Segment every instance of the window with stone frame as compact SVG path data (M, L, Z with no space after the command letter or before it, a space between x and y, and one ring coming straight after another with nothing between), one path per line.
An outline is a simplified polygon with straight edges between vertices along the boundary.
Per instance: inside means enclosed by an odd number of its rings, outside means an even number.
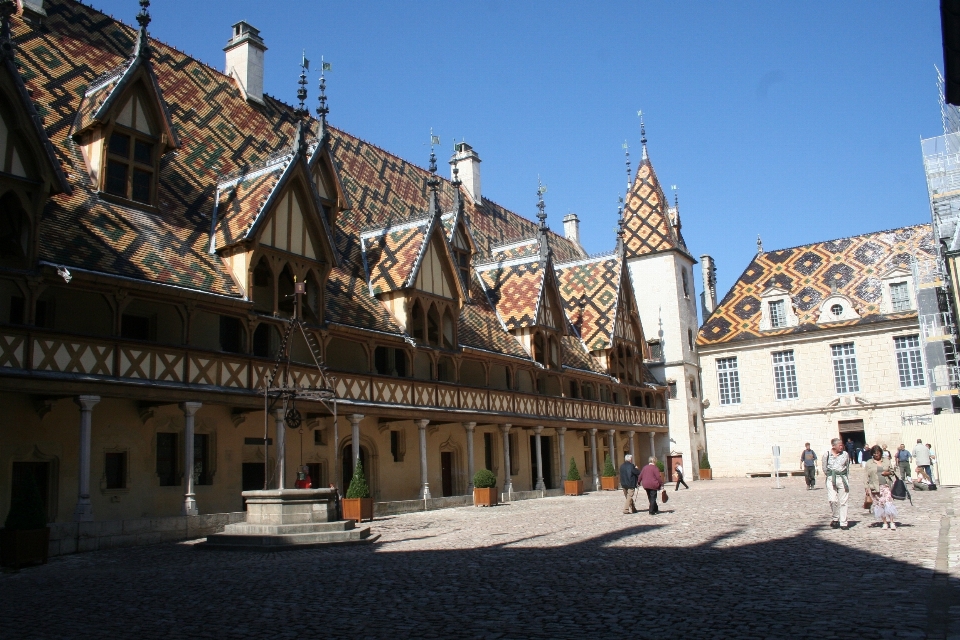
M156 434L157 443L156 454L156 472L159 479L160 486L180 486L180 477L178 471L178 433L165 433L161 432Z
M720 405L739 404L741 401L738 362L737 357L718 358L716 362L720 400Z
M891 311L895 313L898 312L908 311L912 308L909 291L909 287L907 282L890 283L890 289Z
M105 193L148 205L155 205L158 168L160 159L161 143L155 118L149 111L148 103L140 92L135 92L121 109L114 124L106 130L106 144L101 190Z
M925 385L922 356L920 345L919 335L894 337L895 348L898 370L899 383L902 388L921 387Z
M115 452L105 452L104 467L105 488L109 490L127 489L127 451Z
M786 400L798 398L798 389L793 349L772 353L774 372L775 391L777 400Z
M854 342L831 345L831 350L834 373L835 389L838 394L850 393L859 391L858 372Z

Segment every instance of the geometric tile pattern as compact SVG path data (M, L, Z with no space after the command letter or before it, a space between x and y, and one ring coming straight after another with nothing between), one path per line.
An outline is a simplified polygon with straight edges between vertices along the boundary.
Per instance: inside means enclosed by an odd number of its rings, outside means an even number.
M477 273L483 279L485 286L498 314L509 330L535 326L537 322L539 305L545 273L538 255L526 258L520 258L523 262L478 266Z
M428 238L428 232L432 227L432 218L426 217L414 226L405 225L403 229L396 230L388 228L373 236L364 235L362 248L370 275L370 286L375 294L394 291L409 285L414 268Z
M677 229L671 224L669 206L666 200L649 158L644 158L638 168L635 179L627 196L624 209L624 241L627 257L631 258L672 249L679 249L686 252L686 246Z
M882 288L882 279L887 272L897 268L910 270L912 255L920 260L931 259L935 254L935 243L929 223L828 241L756 255L741 276L700 329L698 343L704 345L723 343L759 337L761 313L760 296L773 285L788 291L799 320L799 326L775 330L764 330L763 335L778 335L810 330L815 327L821 302L834 292L850 297L856 306L861 318L830 325L843 326L876 321L880 316ZM890 317L916 317L916 310L891 315Z
M623 266L618 254L614 253L572 263L557 265L556 269L562 301L567 315L578 329L582 340L591 351L606 349L612 344Z

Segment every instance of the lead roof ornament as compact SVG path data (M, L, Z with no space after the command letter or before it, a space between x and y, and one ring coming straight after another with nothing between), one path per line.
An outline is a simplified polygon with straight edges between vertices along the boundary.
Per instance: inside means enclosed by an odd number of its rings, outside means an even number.
M301 68L301 73L298 81L299 87L297 91L297 95L299 103L296 113L299 116L304 116L308 114L308 110L305 105L305 101L307 97L307 72L309 69L309 61L305 56L305 50L302 55Z

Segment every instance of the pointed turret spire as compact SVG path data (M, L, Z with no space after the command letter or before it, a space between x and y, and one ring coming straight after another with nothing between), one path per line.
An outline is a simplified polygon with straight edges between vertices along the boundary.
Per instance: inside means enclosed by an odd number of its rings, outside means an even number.
M307 72L309 68L309 61L305 56L305 49L302 54L301 71L298 82L299 86L297 93L299 104L295 112L299 116L304 116L308 114L308 110L306 107L305 102L308 94L306 86L307 86Z
M646 145L647 141L645 134L645 127L643 118L643 114L642 110L638 110L638 116L640 119L641 134L642 154L642 160L647 160L648 158L647 149Z
M543 198L543 194L547 192L547 187L543 185L538 175L538 187L537 191L538 197L538 204L537 202L539 225L540 255L541 260L545 262L552 253L549 243L549 236L548 232L549 228L546 223L547 217L545 210L545 204Z
M427 181L427 185L430 191L429 198L429 215L434 216L439 214L438 191L440 180L437 175L437 167L434 146L439 140L433 133L431 127L430 134L431 143L430 148L430 159L429 166L430 176Z
M623 148L625 152L626 173L627 177L627 190L629 191L631 184L631 165L628 142L625 140L623 144Z
M318 133L318 137L323 134L326 128L326 118L329 112L327 105L327 98L325 92L325 72L332 69L331 64L324 61L321 56L321 72L319 82L319 95L318 100L319 104L316 110L320 124L320 129Z
M678 189L677 185L672 185L671 187L674 193L674 216L673 225L678 233L680 232L682 225L680 217L678 198Z
M140 26L134 50L134 57L139 56L149 60L152 53L149 44L147 28L151 21L151 17L149 13L150 0L139 0L140 11L135 18Z

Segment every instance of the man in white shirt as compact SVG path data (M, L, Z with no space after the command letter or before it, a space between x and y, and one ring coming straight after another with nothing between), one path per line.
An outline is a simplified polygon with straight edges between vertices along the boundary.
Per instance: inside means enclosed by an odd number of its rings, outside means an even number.
M917 467L922 468L928 477L932 478L931 469L930 450L923 444L922 439L918 438L917 443L913 451L913 456Z
M927 443L926 446L928 448L930 460L930 468L932 473L930 475L931 481L938 484L938 479L933 475L936 471L936 467L937 461L935 452L930 443Z
M826 485L828 501L831 507L832 517L831 527L843 530L848 530L847 507L849 492L848 474L851 461L840 438L833 438L831 442L831 449L822 456L822 469L826 477Z

